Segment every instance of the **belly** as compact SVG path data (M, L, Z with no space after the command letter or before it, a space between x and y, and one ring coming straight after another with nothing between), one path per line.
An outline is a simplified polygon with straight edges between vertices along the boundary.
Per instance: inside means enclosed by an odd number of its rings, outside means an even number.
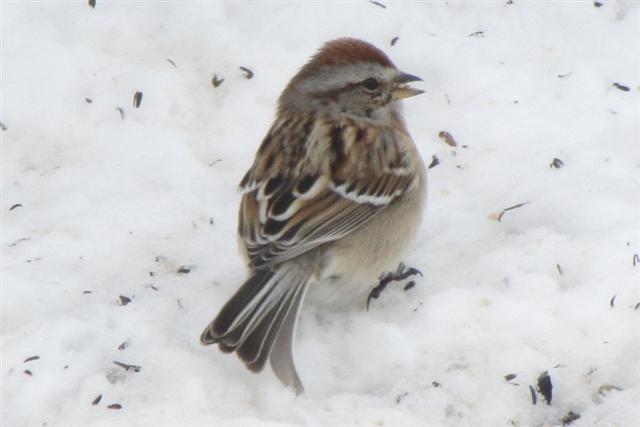
M311 303L329 304L335 307L352 306L365 306L367 296L382 274L395 269L413 240L420 225L426 194L424 185L419 185L414 190L396 201L360 229L341 239L328 245L322 256L324 260L323 267L317 276L317 281L310 286L308 298Z

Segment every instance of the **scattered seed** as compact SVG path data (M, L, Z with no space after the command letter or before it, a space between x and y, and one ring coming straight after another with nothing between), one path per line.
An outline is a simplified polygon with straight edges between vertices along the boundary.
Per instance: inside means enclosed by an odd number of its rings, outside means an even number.
M123 350L125 350L128 345L129 344L125 341L121 343L117 348L122 351Z
M123 109L124 108L118 107L117 106L116 110L120 115L121 119L124 120L125 118L125 113Z
M437 388L441 387L441 383L437 382L439 381L434 381L430 384L435 388Z
M556 264L556 266L557 270L560 275L563 275L563 271L562 267L558 264Z
M222 159L217 159L207 165L210 167L211 167L218 163L222 161Z
M84 295L86 294L90 294L93 292L89 290L85 290L81 293Z
M484 37L484 31L477 31L468 35L468 37L480 37L480 38Z
M457 143L453 137L449 132L445 131L440 131L438 135L444 142L450 146L455 147L457 146Z
M183 310L184 310L184 306L182 304L181 300L178 298L176 299L178 307Z
M564 166L564 162L561 160L557 158L554 158L550 164L549 167L558 169Z
M92 99L90 98L85 98L85 102L89 104L93 103L92 102Z
M410 393L408 392L404 392L396 397L396 404L398 404Z
M542 394L547 404L550 405L552 400L552 391L553 387L552 384L551 379L547 371L544 371L538 378L537 383L538 387L538 391Z
M190 273L191 269L191 267L183 266L181 266L175 271L179 274L186 274Z
M515 374L511 373L513 374L508 374L504 376L504 377L506 381L510 381L516 378L517 376L517 374Z
M370 0L370 4L371 3L384 9L386 9L386 5L383 4L377 1L371 0Z
M138 91L136 92L135 92L133 100L133 105L135 108L139 108L141 104L143 93Z
M415 281L409 281L404 287L404 291L407 291L415 286Z
M156 291L160 290L155 286L152 284L148 284L146 287L151 289L155 291Z
M529 385L530 395L531 393L532 404L535 405L537 404L537 400L536 393L534 389L531 385Z
M64 370L68 369L69 365L65 365L63 368L63 370Z
M23 205L19 203L17 203L13 205L9 208L9 211L11 211L18 208L22 207Z
M565 426L570 424L574 421L580 418L580 415L573 412L574 411L569 411L562 419L562 425Z
M246 67L242 66L240 66L239 69L243 71L245 74L246 79L252 79L254 75L253 71Z
M118 410L122 408L122 405L117 403L113 404L111 404L107 406L107 408L112 409L118 409Z
M617 386L608 384L603 384L605 385L600 386L598 390L598 394L603 397L605 397L612 391L623 391L623 389Z
M128 371L140 372L141 368L141 366L135 365L131 365L116 361L113 361L114 364Z
M602 6L603 5L602 3L598 1L594 1L593 3L594 7L598 8Z
M212 85L216 88L220 86L224 81L225 80L224 78L220 78L216 75L214 73L214 75L211 81L212 81Z
M627 86L617 83L613 83L613 86L618 89L625 92L629 92L630 90L631 89Z
M526 201L510 207L503 209L499 215L498 216L497 220L500 222L504 214L508 211L519 208L529 203L530 202Z
M639 302L634 306L634 310L638 310L640 307L640 302Z
M102 398L102 394L100 394L92 401L92 405L95 406L99 404Z
M33 376L33 375L31 371L27 369L27 370L24 371L24 374L31 376Z
M571 73L573 72L568 72L570 73L562 74L558 74L557 77L560 78L565 78L573 74Z
M640 264L640 255L636 254L634 254L633 259L633 265L634 267L639 264Z
M433 155L432 158L432 160L429 166L428 165L428 169L435 167L441 163L436 155Z
M209 223L210 225L214 225L214 221L213 217L210 217L209 219Z
M120 295L118 300L118 304L122 306L126 306L128 304L132 301L131 298L121 295Z
M88 4L91 8L95 8L96 4L96 0L88 0Z
M617 295L614 295L611 299L609 304L611 305L609 306L613 308L615 303L615 300Z
M397 42L399 39L399 37L396 37L392 38L392 39L390 43L391 46L394 46Z
M25 359L23 363L26 363L32 361L38 360L41 358L37 355L35 355L30 357L29 357Z
M177 66L174 61L168 58L167 57L167 62L168 62L175 68L177 68Z
M2 131L6 131L7 129L6 125L4 125L4 124L0 122L0 128Z

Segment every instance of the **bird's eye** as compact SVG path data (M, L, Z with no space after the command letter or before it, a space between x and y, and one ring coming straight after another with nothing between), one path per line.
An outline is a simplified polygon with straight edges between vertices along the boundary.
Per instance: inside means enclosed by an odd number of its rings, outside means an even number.
M365 88L369 90L373 90L377 89L379 84L377 80L373 78L368 78L361 83Z

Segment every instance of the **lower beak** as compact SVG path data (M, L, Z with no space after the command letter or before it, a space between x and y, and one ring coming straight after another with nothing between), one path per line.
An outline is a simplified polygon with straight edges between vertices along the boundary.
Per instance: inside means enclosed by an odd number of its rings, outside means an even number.
M421 94L425 92L424 90L417 89L404 85L400 85L392 91L392 96L394 100L399 100L415 96Z

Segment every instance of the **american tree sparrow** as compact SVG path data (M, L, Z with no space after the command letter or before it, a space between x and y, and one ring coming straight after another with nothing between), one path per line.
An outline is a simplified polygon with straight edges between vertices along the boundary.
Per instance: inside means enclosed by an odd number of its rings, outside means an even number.
M419 226L426 197L426 174L424 165L402 119L398 100L423 93L406 85L421 78L399 71L381 50L361 40L345 38L327 42L291 80L279 98L277 116L256 154L253 164L240 183L242 194L239 216L239 232L251 275L225 305L201 336L201 344L217 344L223 352L235 352L251 371L261 372L268 358L275 373L282 383L301 393L303 388L293 362L292 347L299 312L309 286L349 289L362 284L370 285L397 264Z

